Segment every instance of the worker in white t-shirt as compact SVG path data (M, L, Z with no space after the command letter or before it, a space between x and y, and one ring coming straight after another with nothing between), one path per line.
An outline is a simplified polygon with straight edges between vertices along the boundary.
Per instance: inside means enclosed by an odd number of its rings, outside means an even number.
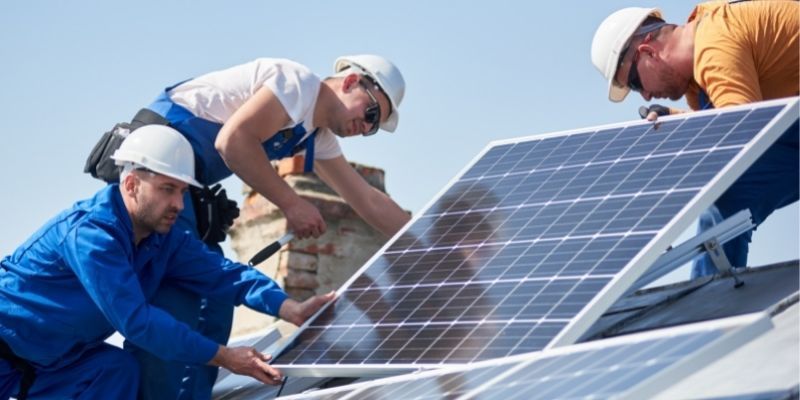
M398 125L398 107L404 97L405 83L399 70L385 58L373 55L356 55L337 58L334 65L334 76L322 79L301 64L285 59L262 58L226 69L209 73L166 88L154 102L137 114L130 126L157 123L167 124L182 133L192 145L196 159L196 178L202 185L212 185L233 174L280 208L287 220L289 229L299 238L318 237L326 230L326 224L317 208L302 198L279 177L269 162L304 152L306 172L313 171L342 197L368 223L387 236L392 236L410 219L409 215L384 193L372 187L355 171L342 154L336 137L369 136L381 129L392 133ZM162 361L158 357L126 344L139 360L142 367L141 399L209 398L217 373L217 368L205 366L186 366ZM152 302L222 345L227 342L232 322L233 307L202 299L182 288L162 286ZM230 202L214 190L193 193L191 201L187 195L184 210L175 226L195 233L213 248L224 239L226 229L238 212L226 206Z

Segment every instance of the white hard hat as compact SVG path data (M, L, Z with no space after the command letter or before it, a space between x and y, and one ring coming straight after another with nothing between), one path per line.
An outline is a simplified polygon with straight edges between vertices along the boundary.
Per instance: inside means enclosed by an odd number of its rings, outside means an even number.
M380 56L372 55L354 55L352 56L344 56L337 58L334 64L334 71L338 73L348 68L354 68L356 72L364 74L375 80L389 99L392 109L386 121L380 125L380 128L389 132L394 132L397 126L399 117L398 108L404 96L405 88L405 82L402 75L395 65L385 58Z
M194 153L190 143L184 136L174 129L164 125L146 125L130 133L111 157L117 166L129 163L184 182L197 187L203 187L194 177Z
M593 64L609 82L609 99L614 102L620 102L626 97L630 90L627 86L620 86L614 81L621 53L630 39L634 35L641 24L650 16L662 18L659 8L647 8L631 7L619 10L609 16L601 23L594 36L591 51L591 56Z

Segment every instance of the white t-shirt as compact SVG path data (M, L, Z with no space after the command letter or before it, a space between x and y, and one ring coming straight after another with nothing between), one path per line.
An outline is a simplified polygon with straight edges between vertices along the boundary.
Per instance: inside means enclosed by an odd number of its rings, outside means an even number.
M288 59L260 58L253 61L226 69L209 73L187 81L172 89L169 93L171 99L191 112L196 116L207 120L224 124L233 114L240 107L263 86L269 88L282 104L291 120L283 129L290 128L301 123L309 136L315 130L313 115L321 83L320 78L312 73L307 67ZM317 159L330 159L340 156L342 152L335 135L329 129L320 129L316 136L314 156Z

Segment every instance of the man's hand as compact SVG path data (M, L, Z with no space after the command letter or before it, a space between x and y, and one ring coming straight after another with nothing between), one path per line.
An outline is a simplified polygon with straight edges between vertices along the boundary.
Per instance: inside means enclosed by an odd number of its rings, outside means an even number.
M287 220L288 226L288 230L292 232L300 239L311 237L317 238L324 233L326 229L326 225L319 211L310 202L298 197L298 201L293 202L291 206L282 210Z
M286 321L298 326L302 325L308 318L314 314L324 305L334 299L336 293L332 291L332 292L322 295L318 295L308 299L301 303L291 299L285 300L281 306L279 312L279 317Z
M647 120L651 122L655 122L659 116L665 116L670 115L670 110L668 107L657 104L653 104L649 106L641 106L639 109L639 113L640 117Z
M265 384L276 385L281 383L283 378L281 372L266 363L272 356L259 353L254 347L228 347L220 345L218 351L209 363L211 365L222 367L227 369L236 374L250 376Z

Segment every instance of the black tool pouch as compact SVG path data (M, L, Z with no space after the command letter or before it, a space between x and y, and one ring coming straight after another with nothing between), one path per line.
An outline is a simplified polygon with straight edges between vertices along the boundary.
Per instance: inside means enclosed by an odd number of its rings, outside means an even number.
M197 227L200 238L206 243L211 245L219 243L225 240L227 231L234 221L239 215L239 209L235 201L228 199L226 192L219 183L211 187L195 188L197 187L190 187L190 192L197 222Z
M95 178L102 180L108 183L114 183L119 181L119 168L115 163L111 156L120 146L129 133L142 126L154 124L163 125L169 125L169 121L160 115L146 108L139 110L130 123L118 123L109 131L103 134L88 156L84 168L84 172L90 174Z
M109 131L104 133L87 158L84 168L84 172L90 174L95 178L102 180L109 183L118 182L120 170L111 157L131 131L129 123L118 123Z

